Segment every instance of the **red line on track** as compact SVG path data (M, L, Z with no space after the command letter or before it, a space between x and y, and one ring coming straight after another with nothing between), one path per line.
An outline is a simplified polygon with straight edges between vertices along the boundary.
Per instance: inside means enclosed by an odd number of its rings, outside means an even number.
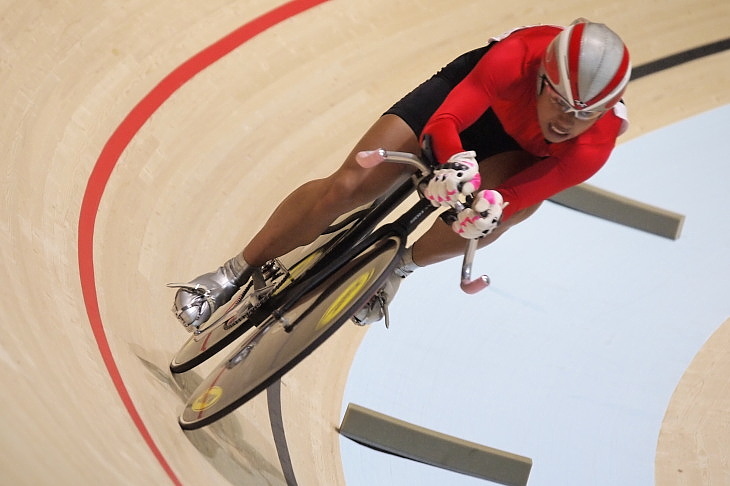
M155 111L176 91L198 73L255 36L280 23L328 0L292 0L252 20L189 59L169 74L136 105L116 129L106 143L89 177L80 210L78 233L78 254L79 274L87 315L104 364L120 397L132 420L151 451L174 484L182 484L157 446L136 408L114 359L105 331L99 308L95 277L93 248L96 217L104 191L119 158L134 137Z

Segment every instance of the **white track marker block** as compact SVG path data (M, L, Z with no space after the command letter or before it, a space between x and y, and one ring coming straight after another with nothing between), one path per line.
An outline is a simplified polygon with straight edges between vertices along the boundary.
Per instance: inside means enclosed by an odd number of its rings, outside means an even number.
M675 240L679 237L684 220L683 215L653 206L586 184L581 184L564 191L550 198L552 202L595 216L627 226Z
M350 403L344 416L339 432L344 436L354 441L377 450L434 466L508 486L526 486L532 465L531 459L495 449L423 428Z

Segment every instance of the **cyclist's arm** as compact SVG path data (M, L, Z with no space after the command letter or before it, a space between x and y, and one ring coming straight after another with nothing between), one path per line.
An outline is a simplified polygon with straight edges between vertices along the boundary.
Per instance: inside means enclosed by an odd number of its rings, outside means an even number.
M542 159L510 178L500 185L496 189L509 204L503 211L502 220L506 220L516 212L541 202L568 188L572 187L585 181L596 173L606 162L615 144L615 137L614 142L592 143L588 140L578 143L563 142L563 150L558 151L558 154ZM612 122L611 130L617 131L621 121Z
M469 149L462 146L459 134L483 115L492 104L498 86L508 84L514 79L518 79L523 75L522 71L524 51L521 43L512 43L508 46L501 43L492 47L480 60L474 68L449 94L424 127L423 135L430 134L436 159L442 164L453 155Z

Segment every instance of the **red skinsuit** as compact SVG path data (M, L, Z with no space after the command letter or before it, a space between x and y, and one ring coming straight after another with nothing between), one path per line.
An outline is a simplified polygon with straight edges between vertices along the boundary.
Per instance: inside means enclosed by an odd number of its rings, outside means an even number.
M537 26L515 31L492 47L460 84L455 87L429 121L422 133L431 135L437 160L443 164L451 155L470 149L462 146L458 134L477 120L490 106L508 134L516 140L525 151L538 157L544 157L495 188L509 204L503 211L503 221L520 210L538 203L563 190L585 181L599 170L607 160L622 129L622 119L612 110L601 118L587 131L575 138L559 143L548 143L544 138L538 122L536 104L538 71L542 55L550 41L561 31L553 26Z

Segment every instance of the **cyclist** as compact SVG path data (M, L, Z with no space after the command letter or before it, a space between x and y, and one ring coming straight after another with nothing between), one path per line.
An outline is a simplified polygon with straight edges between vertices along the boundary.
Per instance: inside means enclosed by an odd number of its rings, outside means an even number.
M622 97L631 73L628 51L621 38L605 25L577 18L568 28L544 25L519 28L489 41L487 45L461 55L394 105L377 120L353 149L341 167L328 177L307 182L287 196L244 250L213 272L207 273L178 288L173 311L188 331L201 325L249 279L254 267L314 240L339 216L382 195L409 170L400 164L385 164L369 169L361 168L354 159L358 151L382 148L419 154L421 139L429 134L439 167L423 193L436 205L446 205L461 194L476 193L473 207L461 213L451 228L439 221L407 250L397 270L381 292L357 314L355 321L363 324L380 320L401 279L418 267L463 254L463 238L480 238L480 248L493 242L508 229L533 214L542 201L589 178L603 166L628 123Z

